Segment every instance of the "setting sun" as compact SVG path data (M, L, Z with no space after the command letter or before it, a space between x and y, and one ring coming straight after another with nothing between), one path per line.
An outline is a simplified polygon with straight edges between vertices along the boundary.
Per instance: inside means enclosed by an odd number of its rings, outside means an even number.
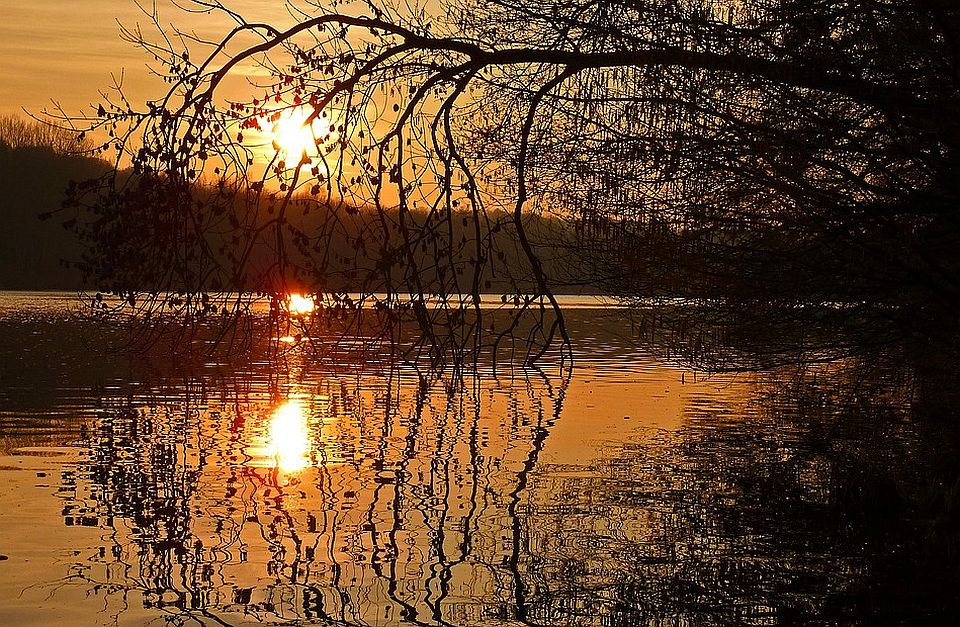
M325 136L322 127L326 124L316 120L307 125L307 119L310 112L303 108L283 111L271 130L274 149L283 152L288 159L300 157L305 153L309 157L317 154L316 140Z

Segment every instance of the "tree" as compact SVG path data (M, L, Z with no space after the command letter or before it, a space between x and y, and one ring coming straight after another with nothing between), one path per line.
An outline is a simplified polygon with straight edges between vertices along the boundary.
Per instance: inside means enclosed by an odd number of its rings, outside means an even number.
M94 146L85 138L78 138L76 132L57 125L33 120L25 120L15 115L0 115L0 144L12 149L27 148L34 148L45 149L61 155L79 154L90 151Z
M391 312L398 293L417 294L409 308L427 348L479 349L485 324L480 296L493 277L532 295L492 341L516 331L529 308L540 314L529 333L534 359L565 329L558 308L542 253L571 245L597 268L603 284L624 294L706 296L735 303L864 302L883 311L909 301L918 310L950 311L957 300L957 151L960 133L959 11L941 0L850 3L831 0L757 0L729 4L704 0L540 0L460 0L436 15L417 5L367 2L354 12L311 2L289 4L298 22L285 30L245 19L218 1L192 0L193 9L226 14L237 25L219 41L209 42L175 31L151 42L139 30L125 32L168 69L169 91L138 109L121 94L90 117L90 132L108 132L104 147L130 157L133 175L111 177L94 193L69 204L95 209L82 228L96 247L87 270L126 299L137 287L198 293L211 289L250 290L277 295L293 289L383 294ZM292 151L274 136L272 149L253 146L298 112L312 140ZM253 68L269 77L251 84L246 100L223 99L237 75ZM548 212L574 227L559 234L533 217ZM430 296L467 295L454 306L427 307ZM211 306L199 297L182 300L190 314Z

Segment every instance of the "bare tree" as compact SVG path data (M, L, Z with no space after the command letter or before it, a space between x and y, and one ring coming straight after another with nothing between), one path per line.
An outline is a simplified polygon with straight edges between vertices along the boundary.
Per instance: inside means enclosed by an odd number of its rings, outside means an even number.
M93 147L91 142L87 139L78 137L78 133L58 125L32 120L26 120L20 117L12 115L1 115L0 120L0 144L4 144L13 149L29 147L48 149L60 154L80 154L90 151Z
M80 227L95 246L86 269L130 305L189 313L243 309L242 298L215 305L199 294L214 289L282 295L292 290L341 293L332 303L335 310L356 309L348 290L376 300L380 320L413 319L421 339L412 351L478 351L487 336L494 348L522 326L525 312L537 313L526 335L532 360L566 331L538 243L557 234L535 218L547 211L574 225L578 250L597 260L607 284L630 294L677 293L675 284L703 276L696 289L716 293L733 280L741 298L768 300L779 289L767 273L776 261L789 273L814 258L817 266L792 288L791 299L815 284L809 298L883 299L899 285L923 286L919 298L952 302L958 294L951 249L956 231L958 113L957 11L943 2L904 0L860 5L822 0L758 0L736 3L660 0L455 2L436 16L415 3L365 3L352 10L317 2L290 2L287 9L298 21L287 29L250 21L218 1L192 0L192 9L225 14L236 26L218 42L163 28L153 40L139 30L124 31L162 65L170 90L139 108L119 93L88 120L91 131L109 134L103 148L132 159L132 175L116 176L68 205L93 208ZM492 286L518 294L519 309L505 325L484 315L481 294ZM860 256L883 255L903 231L915 237L861 276L844 268ZM274 131L288 119L297 119L311 140L290 150ZM701 260L650 269L636 261L664 261L664 250ZM194 297L137 299L135 291L176 290ZM248 79L248 98L229 100L239 77ZM653 233L661 239L654 255L642 254ZM415 294L400 316L399 294Z

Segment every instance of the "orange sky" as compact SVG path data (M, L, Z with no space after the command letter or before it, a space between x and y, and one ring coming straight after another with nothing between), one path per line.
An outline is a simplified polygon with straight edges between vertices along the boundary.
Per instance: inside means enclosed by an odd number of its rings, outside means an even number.
M147 30L150 20L139 9L134 0L85 0L81 3L61 0L0 0L0 106L0 114L20 113L24 109L37 114L57 99L70 114L99 101L98 89L109 89L112 83L111 73L119 76L123 70L125 88L140 102L159 93L164 84L149 75L147 64L150 60L142 51L120 38L118 21L129 27L141 24ZM157 0L162 23L196 31L206 36L215 36L225 32L231 25L225 18L187 14L174 8L169 0ZM291 20L279 0L228 0L228 5L255 19L267 19L278 25L290 24ZM142 4L149 5L151 0L141 0Z
M68 116L93 115L103 99L99 92L111 92L114 81L122 76L124 91L135 109L143 110L145 101L159 98L170 87L150 71L163 68L143 50L121 38L121 25L132 30L141 25L145 37L156 41L160 34L151 19L138 6L136 0L86 0L80 3L61 0L0 0L0 114L34 115L42 118L45 110L56 115L56 100ZM220 40L237 24L224 14L191 14L175 6L173 0L155 0L161 23L168 34L173 34L174 26L208 40ZM224 0L225 4L251 21L266 22L283 29L294 23L283 0ZM262 82L262 71L239 65L232 74L235 78L220 85L219 96L243 101L263 92L250 87L243 72L256 71L255 82ZM337 9L346 13L368 13L362 2L341 2ZM247 132L247 144L270 150L270 138ZM196 61L205 54L204 46L189 42L191 57ZM391 187L383 196L392 202L396 195ZM152 8L154 0L140 0L141 4ZM248 38L243 44L254 43Z

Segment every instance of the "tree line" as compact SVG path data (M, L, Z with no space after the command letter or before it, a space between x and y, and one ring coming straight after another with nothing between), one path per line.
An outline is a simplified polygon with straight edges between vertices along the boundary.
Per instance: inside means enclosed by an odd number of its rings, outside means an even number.
M93 147L93 143L89 139L77 137L80 132L54 124L8 114L0 116L0 143L11 149L26 148L38 148L47 149L59 154L81 154L89 152Z

